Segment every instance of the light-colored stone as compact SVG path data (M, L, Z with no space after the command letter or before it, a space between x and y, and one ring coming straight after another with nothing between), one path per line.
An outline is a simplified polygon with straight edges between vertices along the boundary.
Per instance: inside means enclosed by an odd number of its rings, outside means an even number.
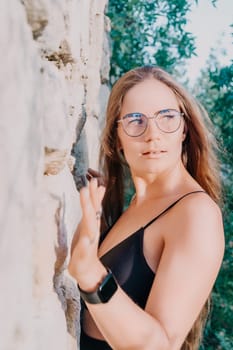
M75 281L69 275L66 268L69 259L71 239L81 215L80 211L79 196L71 170L76 176L85 173L87 166L96 167L100 134L104 118L104 110L109 92L107 86L109 66L109 52L107 34L109 30L109 23L104 13L107 0L1 0L0 5L0 44L1 54L0 77L0 106L1 110L0 125L0 270L1 279L0 308L0 350L71 350L78 349L80 303Z

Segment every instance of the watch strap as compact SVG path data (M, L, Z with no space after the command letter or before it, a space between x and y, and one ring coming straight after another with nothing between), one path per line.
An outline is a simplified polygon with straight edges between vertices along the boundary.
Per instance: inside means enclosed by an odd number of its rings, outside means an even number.
M78 286L81 298L86 302L92 304L107 303L115 293L118 288L118 285L116 280L112 272L108 267L107 269L108 273L104 278L99 284L95 290L91 292L87 292L83 290Z

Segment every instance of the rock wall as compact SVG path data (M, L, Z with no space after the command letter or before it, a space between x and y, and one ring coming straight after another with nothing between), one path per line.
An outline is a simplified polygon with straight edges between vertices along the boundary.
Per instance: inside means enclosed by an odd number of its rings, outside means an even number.
M88 166L96 168L99 139L108 92L109 54L107 35L109 28L108 18L103 14L108 0L0 0L0 46L1 50L0 83L0 217L0 350L46 350L50 349L63 350L78 349L79 325L79 297L75 283L66 271L71 240L80 215L79 197L76 187L79 175L84 173Z

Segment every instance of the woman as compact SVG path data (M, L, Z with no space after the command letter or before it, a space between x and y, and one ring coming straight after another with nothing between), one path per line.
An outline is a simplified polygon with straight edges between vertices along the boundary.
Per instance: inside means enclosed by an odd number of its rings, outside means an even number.
M106 124L101 147L103 170L107 188L98 185L97 179L90 180L88 185L80 190L80 198L83 215L73 241L69 272L77 281L82 298L86 304L83 313L80 350L112 349L155 350L197 349L200 340L210 293L221 265L224 251L224 237L221 213L217 204L220 198L220 190L217 167L213 151L213 139L203 122L203 113L193 99L164 71L156 67L142 67L130 71L120 78L113 88L108 103ZM123 210L123 184L124 170L128 166L135 189L135 195L127 209ZM99 239L100 225L105 232Z

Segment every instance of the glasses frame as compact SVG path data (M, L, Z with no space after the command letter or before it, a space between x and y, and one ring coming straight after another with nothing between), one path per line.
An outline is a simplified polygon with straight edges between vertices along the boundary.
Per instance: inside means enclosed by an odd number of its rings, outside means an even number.
M166 133L168 134L176 132L180 127L181 123L181 119L184 115L184 113L172 108L166 108L168 109L163 109L156 112L155 112L153 116L151 117L146 116L145 114L140 112L136 112L128 113L116 121L118 123L122 123L122 126L124 131L128 136L133 137L138 137L144 134L146 131L148 127L148 120L153 118L158 129L164 133ZM147 121L145 129L138 135L131 135L125 130L123 121L130 115L133 114L137 114L137 113L142 115L145 116ZM180 121L178 127L173 131L165 131L161 129L156 121L157 116L162 112L166 112L164 111L175 111L180 117Z

